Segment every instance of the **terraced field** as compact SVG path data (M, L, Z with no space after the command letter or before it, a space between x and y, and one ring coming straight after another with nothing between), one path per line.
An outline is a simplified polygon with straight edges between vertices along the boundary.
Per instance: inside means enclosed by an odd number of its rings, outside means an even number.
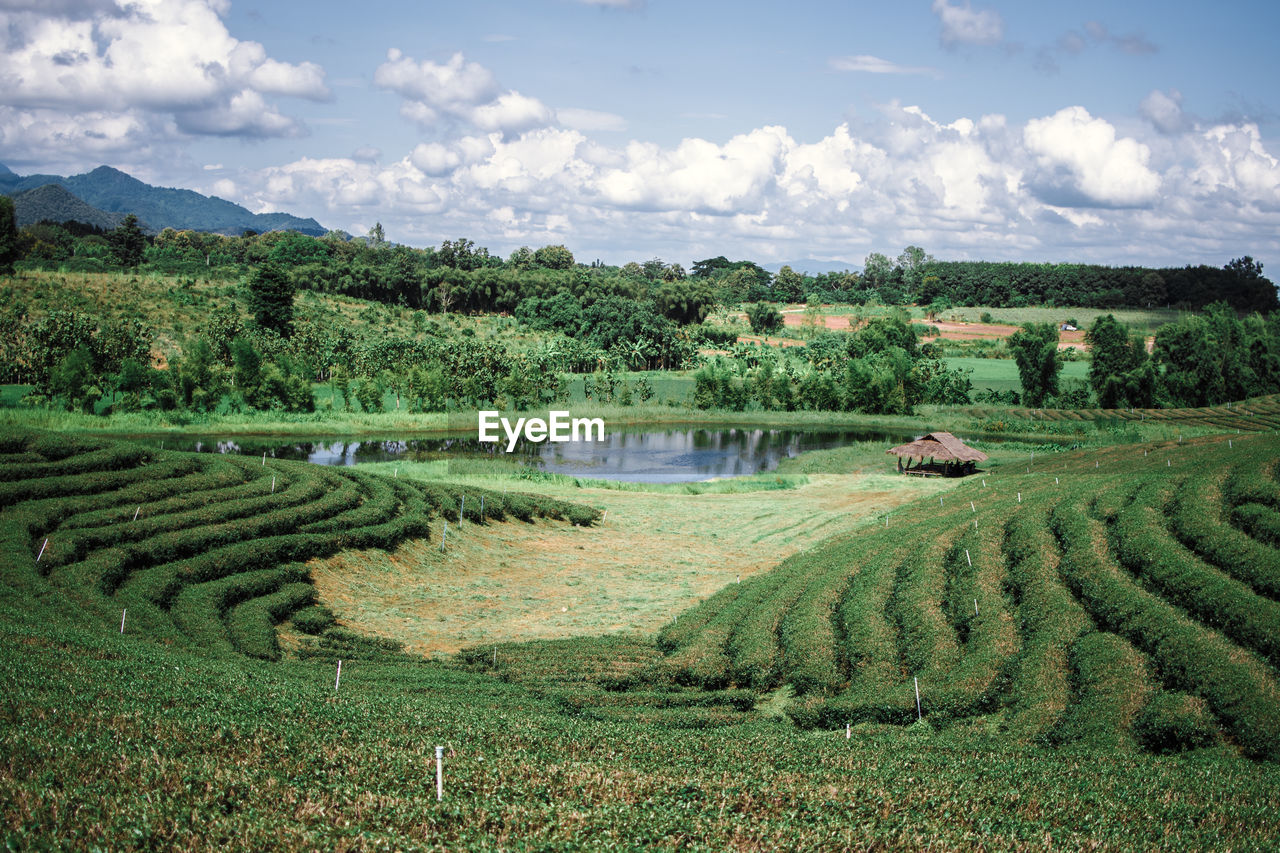
M323 608L312 608L316 595L305 561L356 548L390 548L407 539L443 538L448 522L457 523L461 512L472 525L545 516L587 526L600 514L586 507L535 495L507 494L369 475L356 470L325 468L302 463L156 451L127 444L75 439L49 433L13 432L0 435L0 507L4 512L3 534L12 553L32 552L26 586L32 594L61 597L163 643L218 652L234 651L271 660L280 658L276 625L299 613L294 623L318 636L299 652L358 655L361 642L336 626Z
M833 539L784 561L774 572L730 586L664 629L656 639L663 656L643 669L642 680L717 691L747 689L761 694L787 687L795 696L786 711L800 727L840 727L860 723L914 724L921 717L935 725L993 724L1027 742L1175 751L1226 741L1253 758L1280 759L1280 538L1280 486L1275 478L1280 440L1268 434L1060 455L1013 476L976 477L932 503L918 502L871 529Z
M1280 834L1280 688L1280 436L1270 433L1123 446L1030 459L893 510L873 526L840 533L721 590L656 633L484 645L437 663L334 624L310 580L308 561L355 548L391 548L408 540L436 542L465 515L469 538L535 516L593 526L597 511L562 500L256 459L159 452L131 445L27 431L0 433L0 837L8 849L618 849L1107 848L1228 849L1273 847ZM435 799L434 746L444 754L444 800ZM337 687L334 658L348 664Z
M1075 410L990 408L978 406L957 409L976 418L996 419L1013 417L1051 422L1092 422L1119 423L1141 421L1198 427L1214 431L1242 433L1280 429L1280 396L1272 395L1219 406L1196 408L1143 409L1085 409Z

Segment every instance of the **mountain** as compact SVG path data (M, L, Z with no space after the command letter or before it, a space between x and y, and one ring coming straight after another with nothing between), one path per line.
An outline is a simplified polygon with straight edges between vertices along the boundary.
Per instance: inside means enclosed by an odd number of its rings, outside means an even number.
M95 226L104 230L114 230L126 216L120 213L110 213L91 206L60 184L52 183L15 193L12 197L15 207L17 226L22 227L43 221L58 223L73 221ZM144 225L143 231L150 230Z
M322 236L327 230L312 218L303 219L286 213L253 214L245 208L221 198L205 196L192 190L154 187L116 169L103 165L88 173L69 177L50 175L19 176L0 165L0 193L11 195L51 184L60 185L92 207L110 214L133 214L157 230L169 227L179 230L192 230L237 235L247 230L262 232L277 230L293 230L313 236Z
M860 272L863 265L841 260L824 261L813 259L804 260L788 261L762 265L764 269L776 274L784 266L790 266L793 270L810 275L818 275L831 272Z

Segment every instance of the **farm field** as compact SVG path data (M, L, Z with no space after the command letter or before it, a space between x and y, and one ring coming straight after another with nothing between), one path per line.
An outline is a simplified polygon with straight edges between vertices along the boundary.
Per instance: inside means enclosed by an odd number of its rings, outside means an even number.
M4 693L3 832L17 846L208 849L228 842L299 849L449 848L600 843L619 847L984 846L1268 847L1278 835L1276 581L1279 444L1273 434L1214 436L1029 456L1019 449L975 479L908 485L856 465L860 452L820 451L778 473L810 480L789 490L696 495L582 488L563 481L531 482L517 495L491 475L458 485L280 462L186 455L9 427L0 442L0 532L10 544L0 565ZM513 577L536 599L466 625L477 595L510 597ZM556 600L603 579L620 594L555 606ZM434 802L434 745L446 747L446 799ZM394 608L425 586L425 610L404 621ZM639 564L666 535L676 542L661 566ZM697 518L711 523L724 555L697 539ZM446 652L446 633L471 645L432 662L417 652ZM424 611L452 606L432 640ZM912 680L919 677L923 721L917 723ZM404 579L413 562L436 578ZM437 559L445 522L454 543ZM555 555L540 574L535 554Z
M1009 391L1022 392L1016 363L1011 359L956 357L948 357L943 359L948 368L972 370L971 380L975 393L982 390L988 390L1002 392ZM1063 363L1059 376L1062 383L1072 380L1088 382L1089 361L1068 361Z

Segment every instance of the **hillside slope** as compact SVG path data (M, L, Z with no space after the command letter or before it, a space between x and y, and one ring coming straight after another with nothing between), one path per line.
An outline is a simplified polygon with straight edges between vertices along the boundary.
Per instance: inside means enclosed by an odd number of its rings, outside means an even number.
M313 236L322 236L327 230L315 220L282 213L254 214L241 206L220 198L205 196L192 190L156 187L145 183L119 170L106 166L101 166L88 173L67 177L52 175L20 176L6 169L0 172L0 193L11 195L50 184L60 185L91 206L112 214L133 214L157 230L168 228L238 235L247 229L262 232L277 230L293 230Z

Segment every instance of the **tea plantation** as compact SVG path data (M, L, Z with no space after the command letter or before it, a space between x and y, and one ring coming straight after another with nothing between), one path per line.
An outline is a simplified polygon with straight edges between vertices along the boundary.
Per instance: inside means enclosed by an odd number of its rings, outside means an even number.
M407 656L394 641L343 629L315 598L305 561L350 548L392 548L408 538L441 541L446 524L594 524L597 511L562 501L258 459L174 453L34 431L7 431L0 435L0 831L10 849L762 849L904 847L1270 848L1280 835L1280 483L1280 439L1270 432L1057 454L965 484L783 561L775 570L727 587L652 637L614 636L474 648L442 663ZM444 799L435 799L435 746L444 746Z

